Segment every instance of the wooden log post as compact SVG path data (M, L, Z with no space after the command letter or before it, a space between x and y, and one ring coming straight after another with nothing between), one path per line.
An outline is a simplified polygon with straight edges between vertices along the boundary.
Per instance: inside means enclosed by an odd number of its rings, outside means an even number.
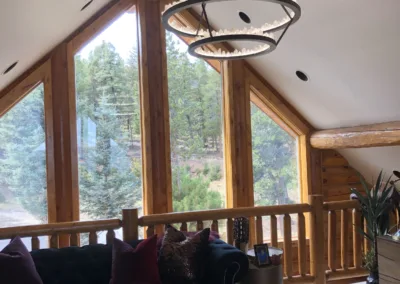
M226 196L228 208L249 207L254 206L253 177L251 130L250 97L250 89L248 80L246 78L245 66L243 60L236 60L234 61L224 61L222 70L223 84L223 92L224 132L224 148L225 160L226 182ZM250 238L249 245L255 244L256 239L254 218L250 218Z
M326 277L325 273L326 267L324 257L324 229L323 206L323 195L310 195L309 198L309 202L312 208L312 212L310 214L310 269L311 275L315 277L315 284L326 284Z
M291 223L291 218L289 214L285 214L284 217L284 268L286 276L290 279L293 275L292 254L292 244Z
M139 239L138 238L138 225L139 227L138 220L138 209L123 209L122 212L122 220L123 236L123 241L128 242Z
M354 148L360 148L384 146L389 146L400 145L400 121L391 122L376 124L345 128L316 131L311 135L310 142L312 147L320 149L331 149Z
M143 170L143 210L144 215L172 212L172 194L170 156L170 136L169 117L167 71L165 40L165 32L161 22L161 0L137 0L137 12L139 29L138 33L139 43L139 69L140 85L141 107L141 127ZM157 226L157 232L162 231L162 226Z
M360 230L361 222L361 215L360 210L356 209L353 209L352 217L353 223L353 256L354 266L359 269L362 265L362 261L361 242L361 236L359 230Z
M274 247L278 247L278 234L277 221L277 217L275 215L271 215L270 218L271 241L271 245Z
M53 207L56 212L49 212L49 216L55 216L50 218L49 222L67 222L79 220L79 202L78 179L77 145L76 130L76 110L74 86L74 81L73 56L68 51L68 45L62 42L55 50L51 58L51 62L52 70L51 74L52 84L52 107L53 119L52 123L54 136L52 141L54 150L52 160L53 165L55 189L54 196L48 196L49 204L53 203L57 205ZM64 247L69 245L69 240L68 235L61 235L59 238L59 246Z

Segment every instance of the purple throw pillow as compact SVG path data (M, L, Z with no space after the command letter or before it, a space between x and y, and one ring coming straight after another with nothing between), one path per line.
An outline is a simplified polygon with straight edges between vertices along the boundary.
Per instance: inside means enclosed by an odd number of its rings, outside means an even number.
M29 252L26 247L17 235L0 253L0 282L3 284L43 284L43 283L37 271L33 260Z
M156 250L157 235L155 235L139 243L135 249L128 244L118 239L114 239L112 253L112 278L109 284L161 284L161 282L158 270L157 259L157 248Z

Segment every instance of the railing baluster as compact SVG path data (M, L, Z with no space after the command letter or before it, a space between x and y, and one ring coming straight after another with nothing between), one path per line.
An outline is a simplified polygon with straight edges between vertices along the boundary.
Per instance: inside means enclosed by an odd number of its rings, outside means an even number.
M146 231L147 235L147 237L150 237L154 235L154 225L149 225L151 226L148 226Z
M106 236L106 240L107 244L110 244L108 245L112 244L115 237L115 231L113 229L109 229L107 232Z
M359 230L361 223L361 215L359 210L357 209L353 209L353 215L352 213L353 223L353 252L354 266L359 269L362 265L361 241L361 236L358 230Z
M257 216L256 219L256 238L257 244L259 244L263 243L263 233L262 220L262 216Z
M90 232L89 233L89 244L97 244L98 240L98 237L96 231L92 231Z
M303 213L299 213L298 216L298 253L299 271L300 275L304 276L307 274L306 261L307 263L306 252L306 232L305 227L306 229L305 222L305 218Z
M333 271L336 271L336 224L337 220L335 211L329 211L328 214L328 264L329 268Z
M219 229L218 220L213 220L211 227L211 230L215 232L219 233Z
M343 270L347 270L349 266L348 258L349 246L349 216L348 211L347 209L343 209L342 211L341 209L341 263Z
M57 233L53 234L50 238L50 248L59 248L59 237Z
M228 244L229 244L233 245L233 222L232 218L228 218L227 221L227 240Z
M40 249L40 241L38 237L36 236L32 236L31 240L31 244L32 250L36 250Z
M271 215L270 217L270 221L271 239L271 245L274 247L278 247L278 236L277 221L277 217L275 215Z
M292 263L293 259L292 258L292 250L291 229L291 218L289 214L285 214L284 217L284 261L285 273L288 278L292 278L293 274Z
M70 246L76 246L80 245L78 243L78 234L76 233L71 233L70 236Z
M181 231L186 232L187 232L187 223L186 222L182 222L180 228Z
M196 224L197 231L203 230L203 221L197 221L197 226Z

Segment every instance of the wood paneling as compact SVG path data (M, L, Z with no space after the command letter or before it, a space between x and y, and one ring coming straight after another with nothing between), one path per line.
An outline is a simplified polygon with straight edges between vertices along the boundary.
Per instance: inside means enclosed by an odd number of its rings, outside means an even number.
M400 283L400 271L399 267L400 261L400 241L394 241L391 237L385 236L387 237L378 237L378 255L380 283L389 284Z
M170 156L170 138L168 96L165 38L164 28L161 25L161 9L159 0L139 0L137 3L137 12L139 27L138 40L139 38L139 68L140 82L141 116L142 155L143 163L143 186L144 190L143 194L144 210L144 215L159 213L164 213L172 211L172 194Z
M345 128L326 130L317 131L312 134L310 140L311 144L314 148L325 149L359 148L400 145L400 121L392 122L361 126Z

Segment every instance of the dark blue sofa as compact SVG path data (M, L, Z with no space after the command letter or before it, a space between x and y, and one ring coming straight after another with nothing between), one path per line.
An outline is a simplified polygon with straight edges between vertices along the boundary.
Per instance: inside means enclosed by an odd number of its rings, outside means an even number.
M110 245L105 245L99 244L80 247L70 247L58 249L44 249L32 251L31 254L35 263L37 270L41 277L44 284L109 284L111 276L112 249ZM221 284L226 283L232 284L241 280L248 271L248 260L246 255L234 247L220 240L210 242L205 265L206 272L206 276L201 283ZM140 241L134 241L130 243L134 248Z

